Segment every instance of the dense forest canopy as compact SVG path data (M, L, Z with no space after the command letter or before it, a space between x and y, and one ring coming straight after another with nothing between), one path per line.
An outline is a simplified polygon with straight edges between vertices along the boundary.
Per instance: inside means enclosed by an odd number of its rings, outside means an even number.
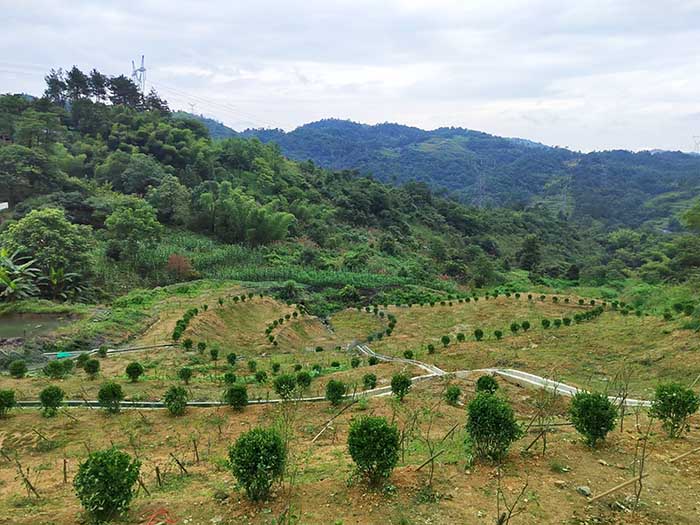
M278 280L292 278L304 283L337 289L332 301L355 295L348 285L378 293L374 284L421 284L472 288L503 284L517 276L535 283L555 279L592 284L611 283L635 275L651 282L684 281L700 267L700 239L695 233L664 233L650 223L657 218L697 232L697 208L684 213L679 205L697 194L697 160L685 155L613 152L584 155L465 130L447 128L429 132L397 125L361 126L334 120L313 124L286 135L278 131L257 132L213 141L204 122L173 113L154 90L144 96L130 79L73 69L49 72L44 97L0 96L0 199L11 206L1 217L0 296L4 300L37 295L68 299L95 298L141 285L156 285L201 276ZM476 207L436 193L430 187L435 181L474 201L474 178L482 180L486 206ZM459 178L439 179L447 166L462 166ZM374 171L379 178L404 182L399 186L387 185L362 171ZM329 170L319 165L355 165L359 170ZM315 157L319 162L287 160L282 151L299 158ZM566 205L554 205L564 196L570 199ZM387 164L372 164L380 156Z
M468 204L519 207L542 203L554 212L585 223L596 222L609 229L647 225L661 229L682 230L677 216L700 192L700 156L674 152L647 152L607 151L584 154L519 139L504 138L462 128L441 128L431 131L395 124L364 125L348 121L330 119L304 125L288 133L278 130L246 130L242 135L278 144L287 157L300 160L310 159L324 167L334 169L355 168L361 173L371 173L381 181L402 183L413 180L425 182L432 188L441 189Z

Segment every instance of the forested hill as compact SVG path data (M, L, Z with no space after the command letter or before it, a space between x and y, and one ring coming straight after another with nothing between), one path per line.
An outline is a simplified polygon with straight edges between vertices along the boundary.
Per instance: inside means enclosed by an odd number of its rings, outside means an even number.
M646 223L658 229L679 229L677 217L700 192L700 157L677 152L645 152L609 151L584 154L520 139L504 138L462 128L441 128L431 131L395 124L365 125L343 120L323 120L302 126L288 133L280 130L247 130L241 135L258 137L262 142L277 142L286 156L299 160L311 159L321 166L336 169L356 169L386 182L401 183L413 180L425 182L435 189L443 189L467 203L480 205L520 207L543 203L552 211L585 222L595 219L610 229L621 226L639 226Z

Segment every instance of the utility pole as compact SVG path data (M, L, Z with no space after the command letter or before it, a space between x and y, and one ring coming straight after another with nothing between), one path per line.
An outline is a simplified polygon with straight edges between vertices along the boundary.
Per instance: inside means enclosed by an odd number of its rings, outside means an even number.
M139 88L142 94L145 94L146 80L145 55L141 55L141 60L140 67L136 68L134 61L132 59L132 79Z

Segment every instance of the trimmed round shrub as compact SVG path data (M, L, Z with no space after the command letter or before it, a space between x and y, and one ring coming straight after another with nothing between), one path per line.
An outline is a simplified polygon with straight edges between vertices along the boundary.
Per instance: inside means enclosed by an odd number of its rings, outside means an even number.
M293 398L296 387L296 381L295 376L288 374L283 374L276 377L273 382L273 386L276 393L283 399L288 400Z
M203 341L201 341L197 343L197 349L199 353L203 353L205 351L207 347L207 343Z
M210 356L213 361L218 361L219 355L219 349L216 347L212 346L209 350Z
M15 392L12 390L8 390L2 389L0 392L0 418L4 418L12 408L16 406Z
M462 342L464 342L466 337L465 337L464 333L459 332L456 336L457 341L461 343Z
M412 359L414 358L414 354L412 350L405 350L403 353L404 358L407 359Z
M171 386L166 392L163 399L163 402L170 414L174 416L180 416L184 414L187 406L188 394L186 388L179 386Z
M482 329L478 328L474 330L474 336L477 341L481 341L483 339L484 333Z
M191 368L187 367L182 367L178 372L178 378L183 381L187 386L193 375L193 371Z
M144 367L140 363L136 362L132 362L127 366L125 370L126 374L132 382L136 382L144 373Z
M82 352L77 356L76 361L76 366L79 368L84 369L85 364L90 358L90 354L86 352Z
M358 357L352 357L350 362L351 366L351 368L358 368L361 362L360 358Z
M268 377L266 372L262 370L260 370L255 373L255 378L256 382L261 384L266 382Z
M379 363L379 359L375 356L370 356L368 359L368 364L371 366L377 365Z
M124 398L124 393L120 384L110 381L101 385L98 394L98 399L101 406L109 413L115 414L120 411L120 405Z
M338 361L332 361L331 363L331 367L334 368L339 368L340 366L340 362Z
M510 329L513 334L517 334L520 328L520 326L517 322L513 322L510 326Z
M100 363L97 359L91 358L86 361L84 367L85 372L86 372L90 379L94 379L98 375L100 368Z
M85 510L98 522L107 522L127 512L134 495L134 487L139 477L141 462L137 459L132 459L130 455L115 448L91 453L86 461L81 464L73 482L74 489Z
M382 417L365 416L351 421L348 437L348 446L349 452L359 471L368 481L372 485L378 485L388 478L398 462L399 456L399 433L396 426L388 424L386 419Z
M187 338L183 340L182 344L183 348L187 351L191 351L193 347L193 342L191 338Z
M609 400L607 396L601 393L578 392L572 399L569 409L569 414L575 429L584 436L588 445L594 448L599 441L604 440L607 434L614 429L617 417L617 410L614 404Z
M341 403L346 392L347 388L345 384L339 380L331 379L326 386L325 396L328 401L333 405L337 405Z
M557 318L558 319L554 319L553 323L555 328L560 328L562 324L562 320Z
M524 320L521 324L521 329L522 327L523 331L527 331L530 329L531 325L529 321L528 320Z
M106 345L102 345L98 348L97 353L98 357L102 358L106 358L108 353L108 348Z
M42 407L42 412L45 417L52 417L56 415L58 411L58 409L62 404L65 394L61 388L52 385L45 388L40 392L39 397L40 403Z
M226 357L227 363L231 366L235 366L236 364L237 358L237 354L235 353L228 353Z
M541 323L543 328L546 329L548 329L551 325L551 321L548 319L542 319Z
M494 335L498 341L499 340L502 339L503 335L503 332L500 330L495 330L494 333Z
M52 379L61 379L65 377L66 373L65 368L62 361L56 360L49 361L44 367L43 371L46 376Z
M249 499L253 501L262 501L268 498L272 484L276 481L281 479L284 472L287 454L286 447L280 433L273 429L256 428L241 435L229 449L229 461L233 475L244 489Z
M427 347L428 354L432 354L431 355L435 353L435 346L432 344L428 344Z
M302 390L306 390L310 387L312 380L312 375L305 371L299 371L296 375L296 381L298 385Z
M572 319L567 317L564 317L562 320L563 324L566 326L570 326L572 323Z
M454 385L450 385L446 390L444 395L446 402L450 405L455 406L458 404L461 394L461 390L458 386Z
M281 367L280 363L276 362L273 362L271 366L271 369L274 374L278 374L281 368Z
M662 426L669 436L673 438L679 437L685 432L690 430L689 419L700 407L700 397L695 394L693 390L678 383L667 383L656 386L655 397L652 403L651 414L662 422Z
M223 377L224 383L228 384L232 384L236 383L237 377L234 372L226 372Z
M491 394L495 393L498 390L499 386L496 380L493 376L489 375L483 375L478 378L476 385L476 392L478 393L483 392Z
M247 363L247 365L249 372L254 373L256 372L257 368L257 362L254 360L249 360Z
M441 342L443 346L444 347L446 348L450 343L450 337L447 335L443 335L441 338Z
M295 365L294 363L293 370L296 372L298 372L302 370L303 366L301 364L297 363Z
M323 347L321 346L317 346L315 349L316 352L319 353L324 351Z
M247 406L248 402L247 389L245 385L241 384L235 384L230 386L224 391L223 400L226 404L237 410L241 410Z
M506 454L511 444L522 436L523 432L517 422L512 407L505 399L485 392L480 392L468 405L468 415L466 429L469 435L476 455L481 458L487 458L493 460L501 460Z
M377 378L375 374L370 373L363 375L363 385L365 390L370 390L376 388L377 382Z
M412 384L411 379L407 374L403 373L398 373L393 376L391 382L391 388L392 392L397 398L400 402L407 395L410 390Z

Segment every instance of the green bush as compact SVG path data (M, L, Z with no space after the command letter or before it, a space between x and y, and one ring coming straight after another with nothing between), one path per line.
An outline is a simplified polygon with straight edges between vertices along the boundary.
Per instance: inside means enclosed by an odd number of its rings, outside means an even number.
M694 393L692 389L686 387L678 383L667 383L658 385L655 392L655 397L652 403L651 414L660 420L664 429L673 438L680 437L684 432L690 430L689 420L690 416L700 408L700 397Z
M474 330L474 336L477 341L481 341L483 339L484 333L482 329L478 328Z
M120 384L110 381L101 385L98 394L98 399L101 406L109 413L115 414L120 411L120 405L124 398L124 393Z
M392 392L397 398L400 402L407 395L410 390L412 382L410 377L406 374L402 373L398 373L393 376L391 382L391 388Z
M357 368L359 367L361 363L361 359L358 357L352 357L350 363L351 364L351 368Z
M106 358L108 354L108 348L106 345L102 345L98 348L97 353L98 357L102 358Z
M375 356L370 356L368 359L368 364L371 366L377 365L379 363L379 359Z
M184 414L187 406L188 394L185 388L180 386L171 386L166 392L163 399L163 402L170 414L174 416L179 416Z
M414 358L414 354L412 350L405 350L403 353L403 357L406 359L412 359Z
M224 391L223 398L224 402L236 410L242 410L248 404L247 389L245 385L241 384L235 384L230 386Z
M493 394L498 390L499 386L496 380L493 376L489 375L483 375L478 378L476 385L476 393L483 392Z
M431 355L435 353L435 346L432 344L428 344L427 347L428 354L432 354Z
M125 369L126 374L132 382L136 382L144 373L144 367L140 363L136 362L131 362Z
M614 428L617 416L617 409L607 396L601 393L578 392L572 399L569 409L569 414L575 429L584 436L589 446L595 447L598 442L604 439L607 434Z
M56 415L63 401L65 393L62 389L56 386L49 386L40 391L39 398L43 411L43 415L46 417L52 417Z
M461 332L457 334L456 338L460 343L465 341L465 337L464 333L461 333Z
M12 390L8 390L2 389L0 392L0 418L4 418L12 408L16 406L15 392Z
M44 367L43 371L46 376L52 379L63 379L66 375L66 370L64 366L62 361L56 360L49 361Z
M257 371L257 362L254 360L249 360L247 363L247 365L249 372L254 373Z
M441 342L443 346L444 347L446 348L450 343L450 337L447 335L443 335L441 338Z
M228 355L227 353L226 359L229 365L231 366L235 366L236 364L237 358L237 354L235 353L229 353Z
M377 382L377 378L375 374L370 373L363 375L363 385L365 390L370 390L376 388Z
M521 326L523 330L523 331L527 331L530 329L531 325L529 321L527 320L526 320L521 323Z
M468 415L466 428L478 457L494 460L501 460L506 454L511 444L522 436L522 431L515 418L514 413L509 403L501 397L484 392L480 392L468 405Z
M191 351L193 347L193 342L191 338L187 338L182 341L183 348L187 351Z
M520 326L517 322L513 322L510 326L510 329L513 334L517 334L520 328Z
M312 377L308 372L304 371L299 371L296 376L296 381L299 386L302 390L307 390L310 386L312 381Z
M108 521L128 511L130 503L134 496L133 488L139 477L141 462L137 459L132 459L130 455L115 448L91 453L86 461L80 465L78 472L73 481L73 485L78 497L86 511L98 522Z
M98 375L100 368L100 362L96 359L93 358L86 361L84 367L85 372L86 372L90 379L94 379Z
M183 381L187 386L193 375L193 371L191 368L187 367L182 367L178 372L178 378Z
M293 398L296 387L296 381L295 376L288 374L283 374L276 377L273 382L274 389L277 394L283 399L288 400Z
M542 319L541 323L544 329L548 329L551 325L551 321L548 319Z
M455 406L458 404L461 394L461 390L458 386L454 385L450 385L446 390L444 395L446 402L450 405Z
M332 405L337 405L341 403L345 394L347 389L345 384L339 380L331 379L326 386L325 396L327 400L331 402Z
M203 353L205 351L207 347L207 343L203 341L201 341L197 343L197 349L199 353Z
M77 356L76 360L76 364L78 368L84 369L85 364L90 358L90 354L86 352L82 352Z
M266 372L262 370L258 370L255 374L255 381L261 384L266 382L268 377Z
M271 365L271 369L274 375L280 372L281 367L280 363L276 362L273 362Z
M338 361L332 361L331 363L331 367L334 368L339 368L340 366L340 362Z
M286 447L282 438L276 430L256 428L241 435L229 450L229 461L232 472L251 500L256 501L266 500L269 495L271 486L276 480L280 480L284 472L287 454Z
M224 375L223 379L225 384L232 384L236 383L237 378L234 372L225 372Z
M385 418L380 417L365 416L351 421L348 439L348 448L351 456L356 465L359 472L368 480L371 485L378 485L389 477L399 458L399 433L396 426L388 424Z
M209 349L210 356L213 361L218 361L219 355L219 350L217 347L213 346Z
M494 335L498 341L499 340L502 339L503 335L503 332L500 330L495 330L494 333Z

